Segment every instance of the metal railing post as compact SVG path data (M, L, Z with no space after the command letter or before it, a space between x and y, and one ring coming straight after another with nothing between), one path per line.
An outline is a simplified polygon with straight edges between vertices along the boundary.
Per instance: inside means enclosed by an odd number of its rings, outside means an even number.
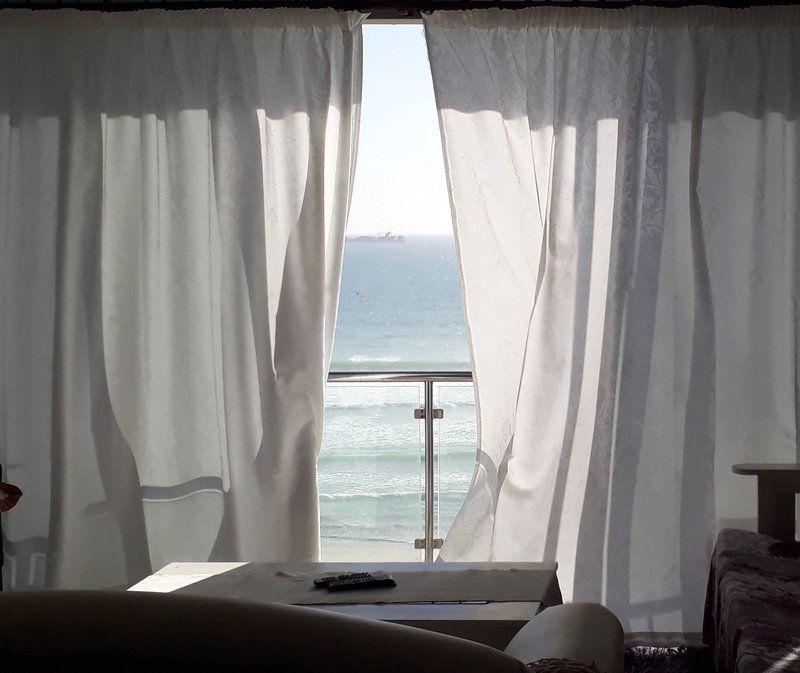
M424 410L425 414L424 421L424 437L425 441L424 450L425 475L424 504L425 515L424 560L428 562L433 561L434 537L434 500L435 496L434 465L434 411L433 388L434 384L432 380L424 380Z

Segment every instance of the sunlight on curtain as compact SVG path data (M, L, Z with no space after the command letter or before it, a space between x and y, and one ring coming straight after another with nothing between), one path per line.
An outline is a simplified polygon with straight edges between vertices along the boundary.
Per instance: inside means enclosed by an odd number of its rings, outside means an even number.
M602 601L616 612L628 631L699 632L710 551L718 525L754 525L755 487L730 475L730 464L746 460L793 461L797 457L796 332L798 185L798 115L800 99L800 8L722 9L698 8L635 8L609 11L569 8L435 12L424 19L439 114L463 278L479 408L480 440L473 485L441 551L446 560L557 560L565 599Z

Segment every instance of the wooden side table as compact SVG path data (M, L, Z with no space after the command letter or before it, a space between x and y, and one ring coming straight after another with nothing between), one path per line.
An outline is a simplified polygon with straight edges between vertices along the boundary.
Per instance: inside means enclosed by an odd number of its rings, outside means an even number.
M758 532L783 540L790 541L795 540L795 497L800 491L800 463L758 463L733 465L732 470L735 474L758 476Z

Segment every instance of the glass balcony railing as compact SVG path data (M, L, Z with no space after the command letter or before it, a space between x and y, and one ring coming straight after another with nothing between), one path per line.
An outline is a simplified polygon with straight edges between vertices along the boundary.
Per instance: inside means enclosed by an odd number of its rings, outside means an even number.
M432 561L466 494L472 475L476 449L476 419L471 372L331 372L327 389L325 429L318 465L321 530L321 553L323 561Z
M470 484L476 457L477 437L475 400L473 383L469 382L443 382L435 385L436 406L443 410L444 418L436 423L435 464L436 479L435 502L435 538L445 539L455 517L463 502Z

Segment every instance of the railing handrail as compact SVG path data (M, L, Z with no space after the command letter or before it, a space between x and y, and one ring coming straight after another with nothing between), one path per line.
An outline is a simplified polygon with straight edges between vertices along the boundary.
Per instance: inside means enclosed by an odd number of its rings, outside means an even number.
M456 371L451 371L331 371L328 375L328 382L380 383L399 382L417 383L422 382L473 382L473 375L472 371Z

